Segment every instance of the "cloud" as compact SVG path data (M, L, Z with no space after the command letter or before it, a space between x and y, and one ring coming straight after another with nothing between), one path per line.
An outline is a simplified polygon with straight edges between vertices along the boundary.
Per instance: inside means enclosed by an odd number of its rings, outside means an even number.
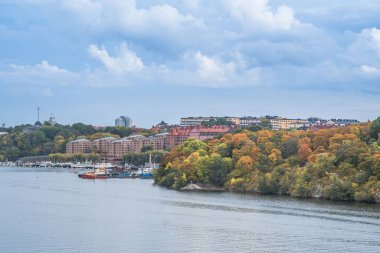
M380 73L380 69L375 67L366 65L362 65L360 68L363 73L364 71L364 73L372 75L373 74L378 74Z
M67 81L75 77L76 75L67 70L54 65L49 64L48 61L45 60L33 66L27 65L22 65L10 64L10 70L6 72L1 72L3 77L9 78L10 77L19 77L25 82L29 82L33 83L37 79L41 78L47 81L54 81L55 84L63 85L67 84Z
M120 74L127 72L136 72L140 71L144 68L144 64L142 60L137 56L135 52L129 49L127 44L124 43L119 46L118 55L114 57L110 56L107 50L103 47L99 48L95 45L89 45L88 51L92 57L99 60L103 63L105 67L108 71Z
M199 52L198 52L193 56L197 64L197 71L200 77L206 80L216 81L221 82L227 81L228 80L230 76L234 75L236 67L235 63L231 62L227 63L223 63L217 59L214 59L203 54Z
M2 87L14 94L22 95L25 94L36 96L50 97L54 95L53 88L59 87L63 87L77 83L78 83L79 78L78 74L70 72L70 71L48 63L49 62L45 60L40 63L33 65L24 65L10 64L7 70L0 71L0 83Z
M106 32L110 29L114 31L117 30L124 33L131 33L142 36L161 36L167 34L173 34L188 26L202 24L191 15L183 15L174 6L166 4L160 4L152 5L147 8L138 8L135 0L96 0L92 1L88 0L62 0L61 8L72 13L94 31Z
M349 45L347 54L351 60L357 62L357 61L368 62L365 64L374 64L374 61L378 62L380 59L380 30L376 28L367 28L362 30L359 34L355 34L354 41Z
M249 68L244 60L238 52L229 56L230 60L224 60L219 57L206 55L199 51L197 52L190 52L186 53L184 59L187 63L187 67L184 71L191 80L188 84L198 86L216 88L234 88L252 86L258 85L261 80L261 73L260 68L255 67L253 68Z
M224 3L229 12L232 17L238 20L244 25L246 25L254 29L259 30L263 25L265 28L276 29L289 29L293 26L300 23L294 16L294 11L289 7L285 5L279 6L276 11L272 11L270 6L268 4L268 0L225 0Z

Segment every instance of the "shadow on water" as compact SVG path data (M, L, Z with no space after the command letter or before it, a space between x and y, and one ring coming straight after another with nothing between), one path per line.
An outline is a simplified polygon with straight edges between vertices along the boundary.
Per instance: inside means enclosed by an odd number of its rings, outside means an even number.
M329 215L336 215L340 217L327 216L315 214L309 214L305 212L296 212L275 210L269 209L257 208L235 207L221 205L205 204L189 202L173 201L163 201L161 202L167 205L188 208L192 208L213 210L229 212L250 213L258 213L276 215L280 215L300 217L314 218L319 219L335 221L350 223L356 223L376 226L380 227L380 223L370 221L350 219L345 217L349 217L368 218L367 215L359 216L361 215L348 215L344 213L326 211L320 212ZM306 211L303 209L293 209L299 211ZM377 215L376 217L368 217L370 218L380 219ZM292 209L288 208L280 207L283 209ZM315 213L320 213L312 211ZM306 210L308 212L310 210Z

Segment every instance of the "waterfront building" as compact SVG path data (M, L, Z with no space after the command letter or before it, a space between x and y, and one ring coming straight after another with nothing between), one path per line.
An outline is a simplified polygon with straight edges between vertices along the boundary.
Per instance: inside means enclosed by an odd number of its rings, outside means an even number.
M168 133L163 133L161 134L157 134L157 135L146 138L143 142L143 146L146 147L150 147L154 150L164 150L166 147L166 141Z
M126 116L121 116L115 120L115 126L117 127L119 126L129 128L132 126L132 122L131 118L130 118Z
M166 146L166 138L167 134L159 134L154 136L146 137L142 135L134 135L117 140L113 140L108 147L107 153L107 157L111 160L117 161L121 161L126 154L131 152L136 153L140 153L145 147L149 147L153 150L164 150Z
M71 141L66 144L66 153L69 154L79 154L90 153L93 145L92 142L86 139L81 139L77 140Z
M101 156L107 156L108 152L109 154L110 147L112 142L116 140L116 138L114 137L107 137L99 139L98 139L94 141L94 144L97 150Z

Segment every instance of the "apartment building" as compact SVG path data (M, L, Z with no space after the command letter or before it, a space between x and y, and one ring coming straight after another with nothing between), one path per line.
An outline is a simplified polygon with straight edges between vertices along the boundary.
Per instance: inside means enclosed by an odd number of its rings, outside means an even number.
M238 124L242 127L246 127L254 125L259 125L261 123L261 119L256 117L243 117L241 118L240 119L240 124Z
M200 125L204 122L208 122L215 118L216 117L184 117L186 118L181 118L180 125L184 127L189 126L202 126Z
M167 135L166 140L166 144L167 148L171 149L183 143L189 138L194 138L200 140L204 140L215 137L217 135L226 133L234 129L234 127L226 126L216 126L208 127L195 126L191 127L178 127L171 129L171 131Z
M66 153L69 154L75 154L90 153L93 145L92 142L86 139L81 139L77 140L71 141L66 144Z
M94 141L94 145L95 145L97 150L100 154L104 156L105 155L109 152L111 144L113 141L118 140L114 137L107 137L99 139L98 139Z
M211 116L209 117L189 117L181 118L181 122L180 125L185 127L186 126L201 126L203 122L208 122L212 120L223 119L227 120L227 121L231 122L236 125L240 125L240 118L238 117L226 117L228 116L222 117L215 117Z
M210 127L194 127L191 131L190 129L189 136L191 138L195 138L199 140L205 140L211 138L213 138L218 135L226 133L231 131L232 128L228 126L214 126Z
M166 139L166 145L168 149L171 149L185 142L190 136L190 131L193 129L190 127L177 127L172 129L171 129Z

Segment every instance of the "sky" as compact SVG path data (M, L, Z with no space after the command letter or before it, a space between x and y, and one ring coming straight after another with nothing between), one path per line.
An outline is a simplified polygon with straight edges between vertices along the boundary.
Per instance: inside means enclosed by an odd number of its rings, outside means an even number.
M302 0L139 0L0 0L0 122L10 126L35 122L37 118L37 107L40 107L40 118L45 121L52 113L59 123L66 124L81 122L98 126L113 125L116 118L121 115L130 116L137 127L149 127L163 120L170 123L179 123L181 117L192 116L250 116L277 115L290 118L306 118L312 116L327 118L354 118L364 121L380 116L380 4L375 0Z

